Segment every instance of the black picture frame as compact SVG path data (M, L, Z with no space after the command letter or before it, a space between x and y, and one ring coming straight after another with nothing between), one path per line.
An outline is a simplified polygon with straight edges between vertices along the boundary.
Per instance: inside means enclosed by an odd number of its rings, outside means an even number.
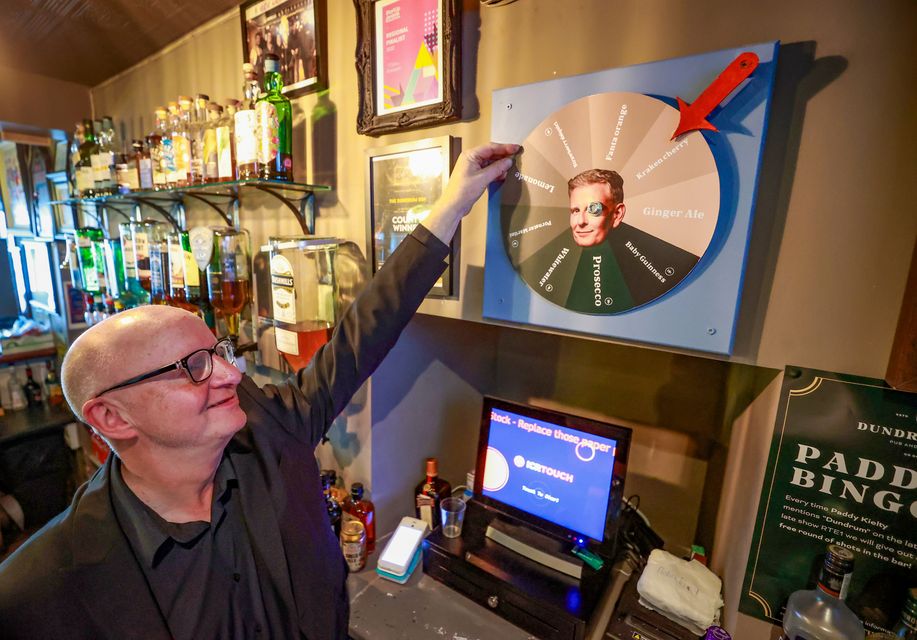
M450 135L367 149L365 165L368 257L373 275L400 243L424 218L434 203L444 192L458 151L458 141ZM457 271L455 264L459 243L459 233L451 240L446 269L439 281L432 287L427 297L451 298L457 290ZM411 170L420 166L425 174L418 175Z
M260 84L263 70L260 52L277 54L280 58L281 75L284 81L283 94L290 98L328 88L327 77L327 0L248 0L239 6L244 62L252 62ZM297 19L301 23L299 28L295 23ZM282 19L287 18L285 28ZM294 24L289 24L292 15ZM270 42L267 46L258 43Z
M356 67L358 76L360 105L357 120L357 133L376 136L396 131L433 126L460 119L461 115L461 36L462 0L438 0L439 27L429 32L424 25L424 34L406 33L407 38L420 36L427 43L434 42L437 57L441 64L438 68L439 96L419 102L417 107L398 105L386 106L384 94L377 87L391 87L386 83L384 61L379 59L380 46L387 34L377 29L377 12L385 11L388 6L400 5L399 9L424 10L415 0L353 0L357 13L357 30ZM402 98L407 88L399 83L398 87L389 89ZM396 39L390 37L384 46L388 46Z

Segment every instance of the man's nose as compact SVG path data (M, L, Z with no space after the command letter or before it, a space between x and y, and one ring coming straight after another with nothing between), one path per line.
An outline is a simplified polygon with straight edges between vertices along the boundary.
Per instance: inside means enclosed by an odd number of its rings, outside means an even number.
M574 214L574 219L577 226L583 226L587 223L586 217L586 213L584 210L580 210Z
M241 382L242 374L240 370L235 365L230 363L222 357L213 355L213 369L212 376L218 383L237 385Z

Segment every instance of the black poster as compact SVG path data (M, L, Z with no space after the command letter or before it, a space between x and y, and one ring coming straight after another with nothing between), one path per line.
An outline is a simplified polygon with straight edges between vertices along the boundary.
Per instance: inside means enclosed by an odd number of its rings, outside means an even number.
M377 271L407 235L429 215L432 206L443 192L445 175L448 171L448 157L443 158L446 150L439 147L373 157L370 161L371 191L371 201L373 224L373 270ZM450 264L431 290L430 295L443 297L452 295L452 273L450 252Z
M747 567L739 611L779 625L788 595L797 590L814 588L827 545L833 543L849 548L856 558L846 601L869 631L888 630L898 621L908 588L917 586L917 580L917 394L893 390L880 381L787 366Z

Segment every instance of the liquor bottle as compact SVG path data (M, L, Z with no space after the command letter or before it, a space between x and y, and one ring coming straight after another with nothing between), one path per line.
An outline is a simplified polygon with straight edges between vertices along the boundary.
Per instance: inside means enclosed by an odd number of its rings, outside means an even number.
M330 524L335 536L339 538L341 529L342 519L342 510L340 505L332 494L331 490L334 484L336 477L336 473L332 471L324 470L321 473L321 480Z
M205 180L205 161L204 138L207 125L209 96L205 94L196 94L192 108L187 115L186 128L190 145L190 184L203 184Z
M416 504L416 513L418 518L424 520L433 529L440 525L441 517L439 508L441 500L451 495L451 485L446 481L438 476L438 465L436 457L426 458L426 478L420 482L415 489Z
M253 66L246 62L243 66L244 83L243 88L243 100L234 117L236 175L237 179L250 179L259 177L259 168L257 158L258 140L255 104L259 96L258 82L255 76Z
M126 292L130 294L132 304L126 307L138 306L149 302L149 294L141 285L138 273L137 254L135 239L135 233L142 233L140 223L134 222L124 222L119 224L121 242L120 243L121 248L124 286Z
M133 190L139 188L139 182L136 164L136 161L132 154L124 153L115 154L115 173L116 193L124 195L129 193Z
M31 367L26 367L25 371L27 380L23 386L23 390L29 407L40 407L43 403L43 398L41 386L34 381Z
M81 227L75 231L77 244L79 269L84 292L102 294L102 283L99 277L99 271L103 269L101 252L97 250L97 242L101 242L103 236L101 229L89 227Z
M267 54L264 59L264 91L256 105L256 114L258 126L258 143L260 174L262 178L268 179L292 181L293 174L292 145L292 112L290 100L281 93L283 86L283 79L279 71L279 57L274 54Z
M168 104L168 137L171 142L173 160L170 173L167 179L167 185L171 188L187 185L187 167L183 165L185 136L181 128L181 117L178 102L170 101Z
M54 406L58 406L62 405L65 399L62 390L61 384L53 364L50 360L47 364L47 371L44 382L46 395L49 405Z
M167 232L165 223L149 223L148 238L150 274L150 296L152 304L170 304L169 285L169 259L166 242Z
M319 348L329 341L335 325L335 308L336 280L334 274L335 256L339 245L337 241L327 238L298 237L294 238L270 238L270 272L272 312L275 328L275 342L278 350L292 369L297 371L307 366Z
M80 196L80 189L78 183L78 175L80 163L80 146L84 141L84 127L83 123L76 123L73 136L70 142L69 151L68 176L70 187L70 192L76 196Z
M132 143L132 151L137 168L137 181L139 190L153 190L153 176L152 161L150 151L144 144L142 140L135 139Z
M179 137L176 143L176 157L177 171L177 186L188 186L191 182L191 145L193 129L191 122L192 118L191 114L193 102L189 96L179 96L177 118L177 129Z
M155 125L153 131L145 138L149 149L154 190L161 190L167 188L169 177L173 171L174 153L171 140L168 135L167 126L168 118L166 109L162 107L157 107L154 113L155 117Z
M166 251L168 262L168 296L169 304L195 313L198 310L190 308L186 298L185 267L185 257L180 232L172 231L166 236Z
M206 114L206 122L203 127L202 141L203 175L204 182L213 183L220 181L218 168L219 162L219 154L217 144L217 131L222 118L222 106L212 102L207 105Z
M215 334L215 321L213 308L207 296L202 294L201 285L201 272L192 250L189 231L182 231L180 236L183 256L185 290L184 297L188 305L188 310L198 314Z
M795 591L789 597L783 619L784 636L789 640L865 640L865 631L863 625L857 617L844 602L854 566L854 554L842 546L832 544L827 546L827 551L816 589Z
M240 104L238 100L230 99L227 103L222 116L216 128L216 139L218 162L218 181L231 181L235 179L236 171L235 138L233 131L234 127L235 116Z
M98 142L96 150L91 159L93 169L95 190L97 195L110 195L117 192L117 186L114 173L115 169L115 159L116 143L113 125L110 116L105 116L101 121L97 120L93 123L96 127Z
M93 127L93 121L90 119L85 119L83 123L83 134L84 138L79 147L79 162L76 181L77 186L76 195L83 197L95 197L95 192L94 172L93 169L92 158L97 152L97 144Z
M905 640L917 640L917 588L911 588L908 593L908 597L903 609L898 624L893 628L892 633L898 638Z
M365 528L367 550L370 554L374 549L375 535L375 515L374 506L371 501L364 499L364 488L362 483L353 483L351 487L351 491L343 506L346 521L348 516L355 518L361 522Z

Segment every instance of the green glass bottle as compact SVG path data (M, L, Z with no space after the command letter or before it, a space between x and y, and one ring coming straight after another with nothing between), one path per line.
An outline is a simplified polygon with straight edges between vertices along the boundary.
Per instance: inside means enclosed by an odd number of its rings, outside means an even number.
M278 180L293 181L292 137L292 112L290 100L282 95L283 79L279 71L279 57L273 54L267 54L264 59L264 92L256 103L256 116L258 137L258 157L261 178Z
M185 290L184 297L191 310L197 313L205 322L212 332L216 332L214 311L208 296L201 294L201 272L192 251L189 231L181 231L181 243L183 254L185 276L184 281Z
M101 229L89 227L83 227L76 230L79 268L84 292L101 294L103 292L104 264L104 259L101 249L103 237ZM103 275L100 279L100 271Z
M120 244L122 260L124 289L131 299L132 306L138 306L149 302L149 294L141 286L139 277L134 236L135 229L139 227L139 223L133 222L123 222L118 225L121 238Z

